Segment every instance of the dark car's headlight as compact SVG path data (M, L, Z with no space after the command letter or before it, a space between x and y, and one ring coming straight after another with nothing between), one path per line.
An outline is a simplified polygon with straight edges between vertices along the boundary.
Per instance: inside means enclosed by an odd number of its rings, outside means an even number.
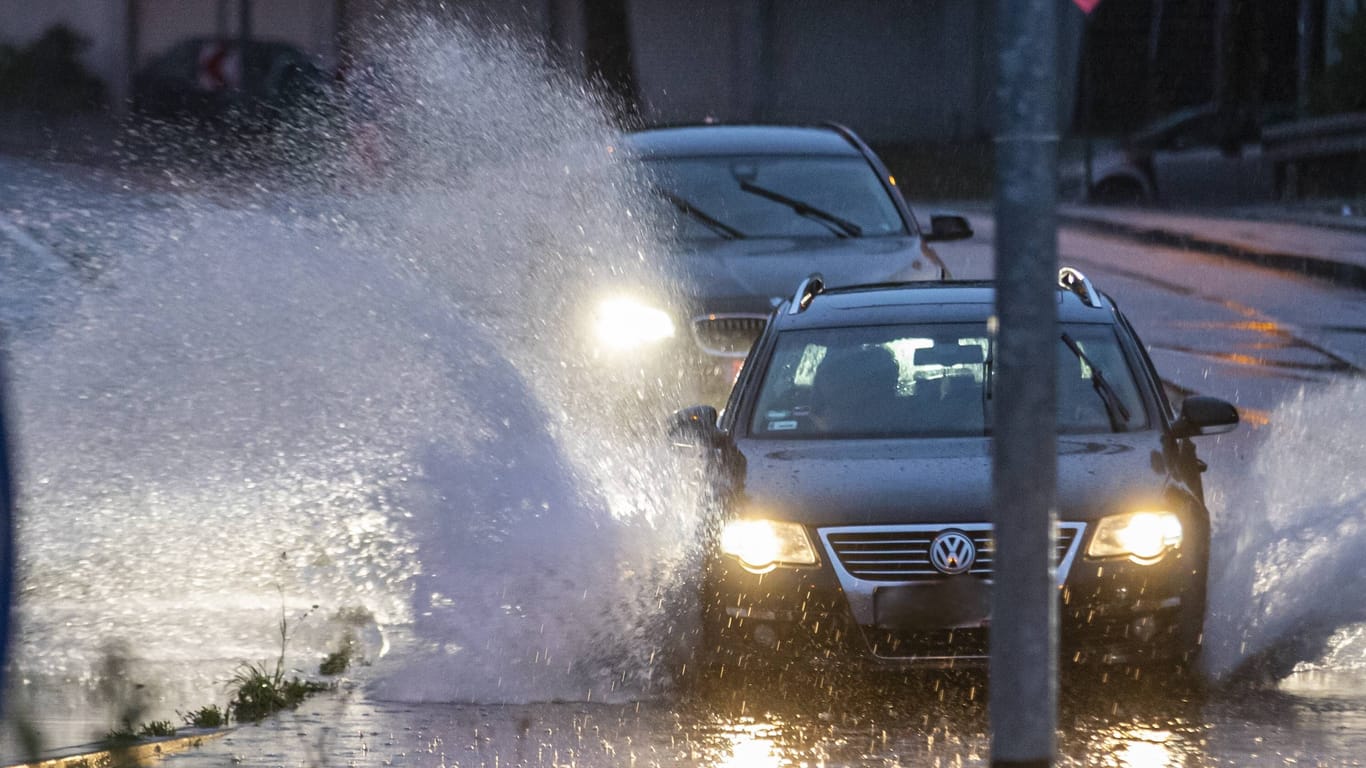
M737 557L747 569L756 572L769 572L780 563L802 565L808 565L817 563L815 551L803 526L792 523L758 519L739 519L726 522L721 535L721 552Z
M671 338L675 335L675 327L672 319L667 312L631 298L614 298L603 301L597 306L593 321L593 329L596 340L604 347L615 350L627 351L652 343Z
M1174 513L1167 511L1142 511L1111 516L1101 519L1092 538L1087 551L1088 557L1097 558L1127 556L1136 563L1149 564L1157 562L1169 550L1180 546L1182 539L1182 525L1179 517Z

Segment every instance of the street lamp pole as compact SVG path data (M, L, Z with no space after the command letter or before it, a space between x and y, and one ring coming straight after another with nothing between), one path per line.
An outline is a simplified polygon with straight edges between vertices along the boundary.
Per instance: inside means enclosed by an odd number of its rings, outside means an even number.
M7 385L4 368L4 345L0 343L0 691L4 685L4 671L8 664L8 656L14 587L15 563L15 499L9 437L6 421L8 414Z
M996 141L996 261L998 334L994 351L993 491L995 543L990 639L991 765L995 768L1041 768L1052 766L1056 750L1058 592L1055 579L1056 405L1056 359L1058 340L1056 298L1057 105L1057 0L998 0L999 60Z

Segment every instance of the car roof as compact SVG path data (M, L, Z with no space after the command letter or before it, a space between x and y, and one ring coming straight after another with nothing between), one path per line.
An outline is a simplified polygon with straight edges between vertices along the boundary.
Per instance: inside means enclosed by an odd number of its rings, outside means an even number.
M983 322L995 313L995 287L993 281L944 281L863 285L831 289L816 295L805 309L796 314L789 314L790 303L783 304L775 324L779 330L927 322ZM1096 297L1097 306L1091 306L1073 291L1060 288L1056 290L1059 322L1114 324L1116 308L1103 293Z
M834 127L779 125L737 125L704 124L644 129L627 134L624 142L628 150L643 158L757 154L828 155L860 157L861 151Z

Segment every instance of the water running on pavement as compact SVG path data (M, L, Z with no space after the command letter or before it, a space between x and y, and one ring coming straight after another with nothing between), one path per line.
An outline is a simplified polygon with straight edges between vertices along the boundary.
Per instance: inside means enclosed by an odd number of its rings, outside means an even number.
M647 422L622 425L600 417L608 393L574 355L576 307L604 285L661 283L663 250L639 178L610 152L614 132L594 92L556 73L533 48L463 25L409 21L381 36L366 55L373 68L355 92L365 104L323 156L265 170L171 171L124 191L72 189L14 198L3 212L42 243L38 252L6 242L6 313L22 444L23 570L16 661L25 690L95 687L108 654L124 655L161 713L223 699L222 684L237 664L278 655L277 621L289 621L288 661L306 673L351 630L366 649L376 696L397 700L502 702L630 698L659 689L676 670L673 641L688 636L691 609L685 596L700 522L679 496L681 471ZM1290 637L1309 637L1285 658L1325 665L1361 664L1360 614L1363 573L1362 497L1361 386L1357 382L1292 401L1278 411L1245 481L1210 491L1217 521L1208 636L1210 670L1221 675Z

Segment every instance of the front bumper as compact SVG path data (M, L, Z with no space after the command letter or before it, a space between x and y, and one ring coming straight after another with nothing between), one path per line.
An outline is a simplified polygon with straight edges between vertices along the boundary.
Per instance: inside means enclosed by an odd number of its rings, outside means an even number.
M765 574L750 573L734 558L719 556L709 561L702 598L710 626L709 637L721 648L758 654L813 659L860 658L883 664L936 668L983 666L988 658L990 573L917 578L916 582L852 580L824 534L814 537L822 562L810 567L779 567ZM1149 566L1125 560L1089 560L1082 554L1087 541L1085 526L1076 523L1076 533L1059 563L1060 659L1079 664L1146 664L1169 661L1188 661L1199 641L1199 622L1203 612L1205 570L1200 542L1191 541Z

